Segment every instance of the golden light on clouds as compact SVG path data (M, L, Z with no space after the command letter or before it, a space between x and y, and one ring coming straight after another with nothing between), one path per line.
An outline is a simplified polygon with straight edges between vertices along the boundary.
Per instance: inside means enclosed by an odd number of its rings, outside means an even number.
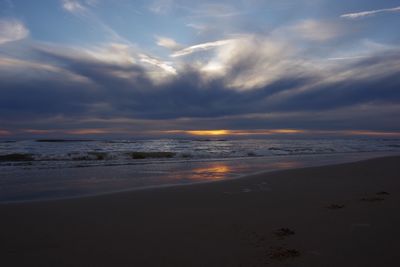
M303 130L291 129L276 129L274 130L267 130L266 132L270 133L271 134L299 134L307 132Z
M195 130L191 131L185 131L183 132L191 135L208 136L212 136L227 135L231 135L232 133L231 131L227 130Z

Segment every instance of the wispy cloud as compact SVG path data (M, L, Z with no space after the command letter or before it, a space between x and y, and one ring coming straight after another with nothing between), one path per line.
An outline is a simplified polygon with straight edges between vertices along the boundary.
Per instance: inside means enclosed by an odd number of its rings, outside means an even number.
M98 0L61 0L62 7L67 11L73 13L78 13L86 11L90 7L94 7L98 4Z
M243 15L249 12L241 10L231 3L230 4L224 3L215 3L215 1L201 1L198 3L193 3L187 4L188 1L170 0L155 0L149 7L150 11L156 14L160 14L165 15L169 13L178 12L184 14L185 17L194 18L226 18L238 16Z
M186 25L186 26L194 29L199 31L203 31L208 27L206 26L201 24L189 23L187 24Z
M398 7L383 9L373 10L367 11L363 11L361 12L344 14L340 16L341 18L350 19L359 19L364 17L371 16L382 13L387 13L400 12L400 6Z
M175 1L173 0L156 0L151 4L149 8L153 13L160 14L165 14L171 10L175 3Z
M338 60L357 60L369 57L365 55L363 56L355 56L339 57L333 57L326 59L329 60L335 61Z
M106 33L113 41L127 44L131 44L127 39L123 37L118 33L111 27L97 16L91 9L97 5L98 0L62 0L61 2L63 9L72 14L86 20L86 21L95 25Z
M73 13L78 13L83 12L87 9L85 7L80 1L76 0L62 0L62 7L67 11Z
M185 7L185 9L189 12L189 16L193 18L200 18L204 17L205 18L209 17L218 18L222 18L233 17L243 15L247 13L247 11L239 10L239 9L232 5L217 3L208 3L200 5L198 7L194 8L189 7Z
M4 20L0 20L0 45L9 42L11 42L19 40L26 38L29 34L29 30L27 29L23 23L15 19L2 19Z
M45 63L9 58L0 57L0 78L8 79L14 75L16 77L15 73L22 72L27 74L25 76L20 78L21 81L25 79L35 79L37 80L42 78L47 79L56 80L60 80L67 79L72 82L77 82L81 84L88 84L91 82L86 77L67 70L60 67Z
M232 42L234 40L228 39L226 40L221 40L199 44L185 48L176 52L171 55L171 57L177 57L184 56L200 51L204 51L217 47L221 46L226 45Z
M170 38L160 36L156 36L156 44L159 46L161 46L169 49L174 51L183 49L182 48L182 45L179 44L174 40Z
M144 63L145 63L158 67L168 73L176 75L177 73L176 69L172 66L171 62L165 62L153 57L143 54L140 55L140 61Z
M303 39L315 41L327 41L332 39L336 37L341 34L341 32L338 26L332 23L321 21L310 19L304 20L285 28L279 30L285 34L289 33L290 35L295 35Z

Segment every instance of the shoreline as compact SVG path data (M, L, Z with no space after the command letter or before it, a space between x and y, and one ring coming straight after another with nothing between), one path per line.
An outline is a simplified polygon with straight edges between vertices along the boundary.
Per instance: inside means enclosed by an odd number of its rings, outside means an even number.
M68 174L61 173L62 169L53 169L50 175L45 171L29 170L22 173L15 173L14 175L22 175L26 177L35 173L34 179L32 179L33 184L36 191L27 192L27 198L23 195L14 197L11 193L6 191L7 183L3 183L4 195L10 195L11 200L0 200L0 205L18 203L41 202L84 198L89 197L96 197L105 195L156 189L185 186L190 186L241 179L251 176L295 169L334 165L346 163L356 162L368 159L400 155L398 152L376 151L374 152L353 152L317 155L313 154L307 155L292 155L268 156L249 158L245 159L239 163L238 159L227 159L215 161L203 161L187 163L193 166L188 168L187 167L186 162L172 163L165 162L165 166L174 164L173 172L177 172L181 178L174 181L173 175L168 175L170 180L159 183L155 182L151 179L163 179L164 175L150 177L148 185L135 185L135 177L140 178L141 174L135 174L135 170L128 170L133 166L99 166L89 167L90 173L79 174L81 168L68 169ZM80 181L90 182L86 177L100 176L103 181L107 180L107 176L103 177L106 172L108 176L116 176L121 180L108 179L108 185L117 187L111 189L101 188L101 184L93 184L93 189L88 188L86 193L70 194L67 190L57 197L54 193L49 196L35 197L29 197L32 193L39 195L41 190L40 185L41 179L46 183L53 183L58 187L63 186L68 187L72 177L74 183L80 183ZM223 176L217 179L201 178L196 182L197 178L190 181L184 179L186 175L190 176L192 171L198 170L199 166L202 171L207 171L207 165L210 165L210 175ZM222 165L218 168L230 170L228 173L211 173L215 168L215 164ZM247 169L246 171L233 169L238 167L236 163ZM44 177L52 178L50 176L57 176L56 180L47 180ZM125 189L123 185L117 186L120 180L127 185ZM294 162L295 166L279 166ZM18 191L18 183L11 185ZM44 195L52 192L50 187L50 191L42 191ZM120 177L122 167L123 178ZM115 175L110 170L116 171ZM133 167L143 166L139 164ZM73 186L68 190L74 190ZM78 186L74 189L81 189ZM344 158L339 158L341 154ZM26 183L31 183L27 179ZM95 188L100 185L100 189ZM322 158L317 159L318 155ZM61 179L59 175L63 175Z
M400 238L398 209L400 205L400 182L399 171L400 155L355 162L262 173L237 179L165 188L156 188L69 199L35 202L0 204L1 219L0 224L0 247L4 262L8 266L234 266L397 266L400 262L396 257L398 249L394 242Z

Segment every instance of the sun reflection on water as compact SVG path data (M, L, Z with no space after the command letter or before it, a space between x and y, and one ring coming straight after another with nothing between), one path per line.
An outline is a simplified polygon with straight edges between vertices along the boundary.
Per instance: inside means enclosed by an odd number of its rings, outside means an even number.
M193 169L191 173L189 174L188 179L193 180L217 180L226 178L226 176L232 172L231 167L226 164L222 163L214 163L208 166Z

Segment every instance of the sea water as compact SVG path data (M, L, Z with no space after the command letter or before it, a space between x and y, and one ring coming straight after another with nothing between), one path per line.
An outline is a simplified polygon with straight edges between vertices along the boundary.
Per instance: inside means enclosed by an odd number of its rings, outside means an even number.
M246 140L196 139L118 140L26 140L17 141L7 140L0 141L0 202L39 200L75 197L151 187L188 184L236 178L258 172L340 163L366 159L380 156L400 154L400 139L365 138L361 139L250 139Z

